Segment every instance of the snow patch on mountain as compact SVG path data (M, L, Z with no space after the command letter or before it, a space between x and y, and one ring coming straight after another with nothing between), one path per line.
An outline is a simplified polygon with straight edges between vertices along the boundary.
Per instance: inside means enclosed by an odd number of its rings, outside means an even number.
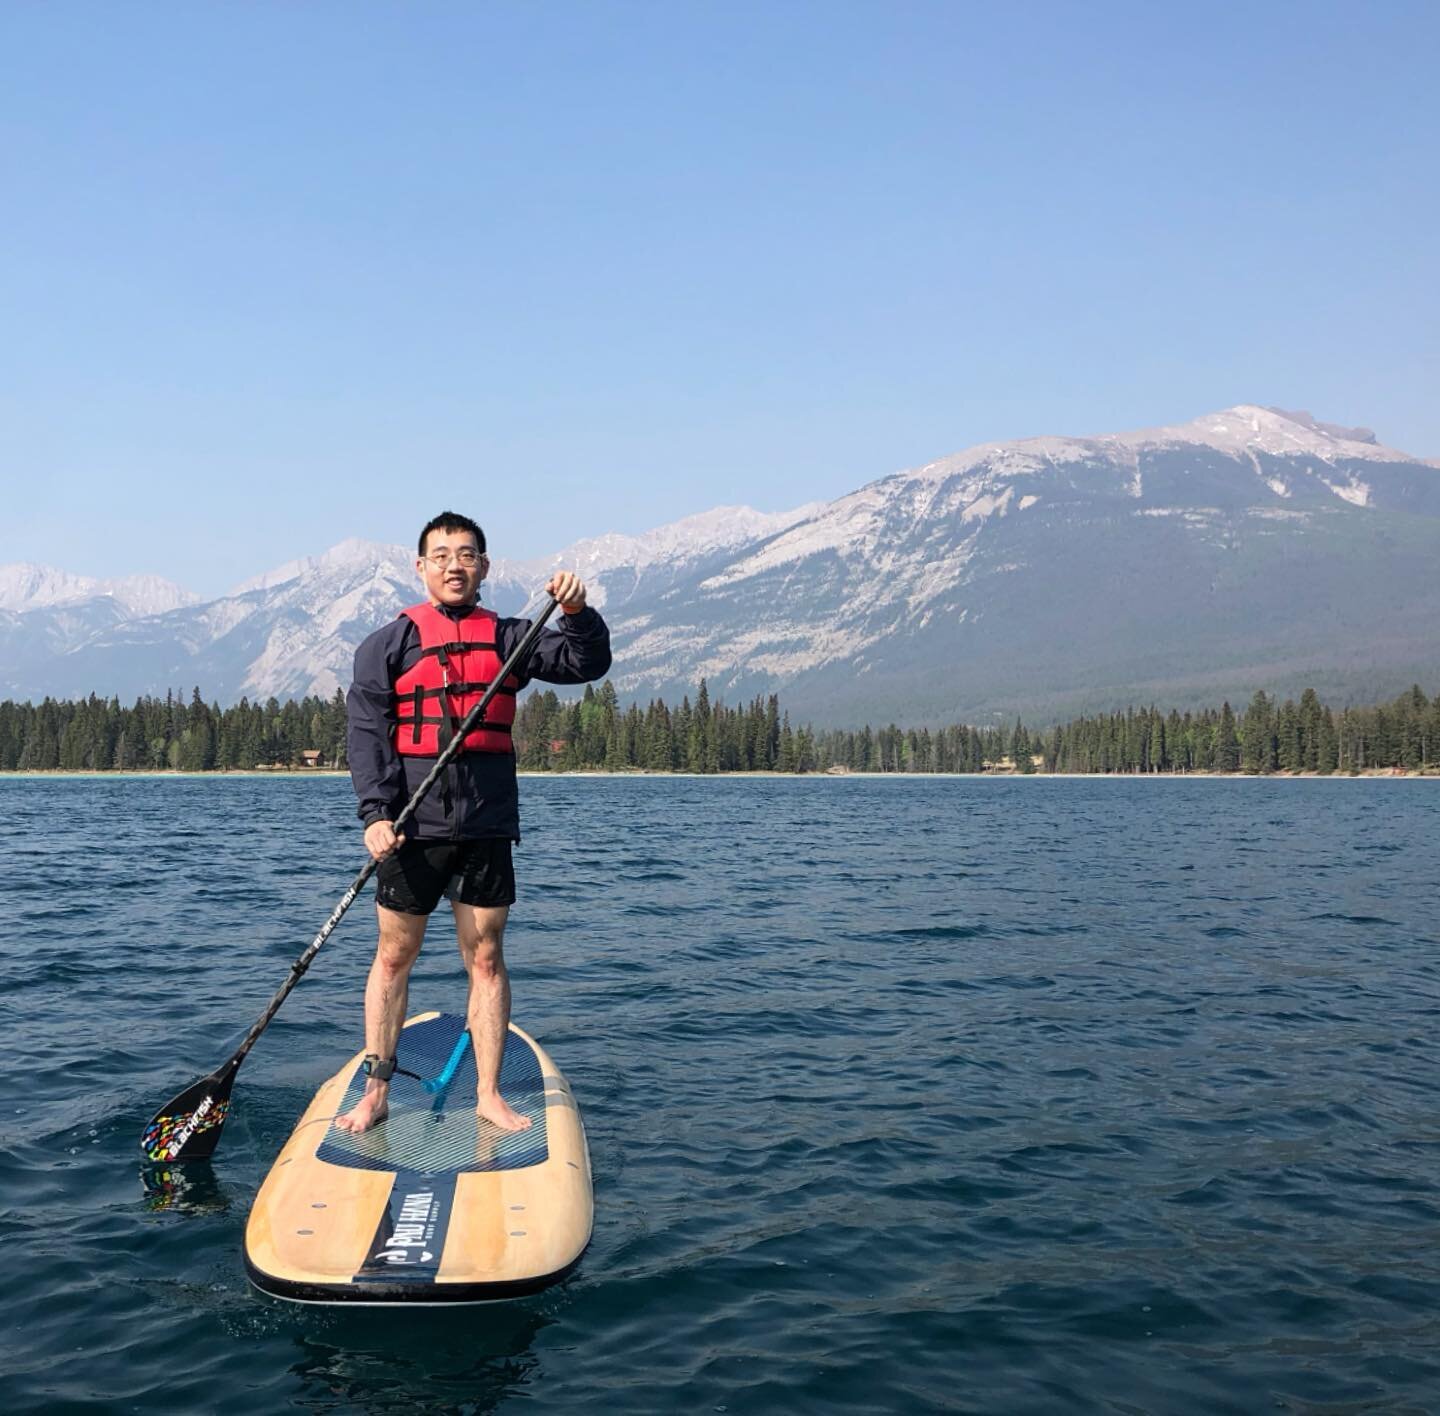
M113 579L96 579L33 563L23 562L0 566L0 609L16 612L78 604L100 598L111 599L129 616L163 613L199 601L200 597L159 576L143 574Z
M1312 520L1312 514L1308 512L1278 507L1254 507L1247 510L1247 515L1253 518L1264 520L1277 520L1303 523Z
M1041 475L1058 464L1081 461L1094 454L1099 441L1052 436L1042 436L1006 442L989 442L976 445L908 472L896 474L907 479L944 481L969 472L983 469L988 475L997 479Z
M1357 458L1372 461L1415 462L1411 455L1379 445L1372 430L1319 422L1305 412L1296 413L1255 405L1239 405L1183 424L1118 435L1120 440L1132 446L1200 443L1233 456L1255 451L1283 457L1312 456L1328 462Z
M765 513L746 506L722 506L633 536L616 533L581 540L550 556L521 561L498 561L495 570L518 582L538 585L559 569L575 570L587 583L590 602L598 609L610 603L618 577L625 576L627 599L658 573L672 571L774 535L814 514L824 504L812 503L782 513Z
M947 593L961 588L968 582L970 565L974 554L975 542L973 538L961 544L954 555L922 564L917 574L895 579L894 585L903 592L908 612L917 614L934 605ZM959 607L946 605L947 612L953 612Z
M772 535L813 514L823 504L813 503L782 513L763 513L746 506L722 506L660 527L634 537L614 534L579 541L538 564L547 570L562 568L577 570L581 575L619 566L643 569L661 562L696 558Z
M1014 491L1013 487L1006 487L998 495L989 493L981 494L962 509L961 516L962 522L985 519L994 514L1004 515L1007 511Z
M1139 498L1143 493L1138 454L1156 449L1204 446L1230 457L1248 457L1260 474L1257 454L1289 458L1313 457L1330 464L1350 459L1416 464L1420 459L1378 443L1372 430L1319 422L1307 414L1243 404L1186 423L1090 437L1041 436L1000 443L982 443L897 476L909 479L939 481L978 471L994 482L1036 476L1068 464L1100 463L1129 469L1131 495Z
M886 478L824 507L819 514L810 516L770 539L759 549L702 583L701 589L717 589L831 549L846 549L862 554L874 552L879 544L880 518L889 503L894 478Z
M1340 484L1321 478L1321 482L1337 496L1357 506L1365 507L1370 505L1372 490L1370 484L1354 477L1346 483Z
M199 617L207 637L215 639L221 638L261 611L262 605L258 598L252 594L246 596L216 600L203 607Z
M385 572L398 579L415 578L414 556L402 546L375 542L357 538L347 538L318 555L294 560L242 582L229 592L229 597L241 596L257 590L269 590L301 579L314 580L347 575L359 567L373 568L377 573Z
M701 589L717 590L826 552L851 562L870 562L882 582L913 576L917 568L909 549L897 558L894 548L929 526L941 525L952 519L963 525L982 525L992 518L1008 515L1016 490L995 475L965 475L971 468L965 465L942 476L933 471L941 464L931 464L916 474L902 473L887 477L835 502L767 542L703 582ZM1029 457L1003 460L1012 474L1029 475L1042 471L1045 464Z
M636 692L672 681L676 656L695 664L694 676L708 678L713 696L720 696L739 675L757 673L785 677L849 658L884 638L887 629L861 627L855 615L843 614L832 622L819 625L809 618L780 615L738 629L726 624L705 632L683 623L663 623L636 634L629 623L615 625L614 634L626 638L624 683L628 692Z

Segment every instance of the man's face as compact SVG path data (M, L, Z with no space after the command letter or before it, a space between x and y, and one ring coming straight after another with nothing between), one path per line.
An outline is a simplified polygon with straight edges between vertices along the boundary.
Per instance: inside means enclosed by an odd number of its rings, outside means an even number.
M458 607L475 604L480 583L488 568L488 560L479 550L475 536L469 531L435 529L427 535L424 554L415 563L428 596L433 602L450 607Z

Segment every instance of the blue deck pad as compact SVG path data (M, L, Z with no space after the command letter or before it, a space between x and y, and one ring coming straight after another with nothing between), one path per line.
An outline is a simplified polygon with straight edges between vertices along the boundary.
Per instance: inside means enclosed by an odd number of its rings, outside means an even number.
M543 1163L548 1157L544 1084L538 1058L530 1046L514 1033L507 1034L499 1088L512 1107L533 1121L530 1130L508 1133L478 1118L474 1109L477 1076L473 1048L467 1048L450 1085L437 1094L426 1093L420 1080L397 1073L391 1082L388 1118L371 1131L355 1136L330 1126L316 1158L338 1166L429 1175L521 1169ZM459 1015L444 1014L402 1030L397 1050L397 1065L427 1080L441 1074L466 1023ZM350 1078L340 1110L349 1111L363 1095L366 1078L358 1065Z

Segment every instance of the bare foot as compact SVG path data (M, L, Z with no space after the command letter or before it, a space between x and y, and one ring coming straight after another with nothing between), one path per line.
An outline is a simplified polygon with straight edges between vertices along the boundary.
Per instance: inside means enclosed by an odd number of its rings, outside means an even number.
M531 1119L517 1112L497 1093L478 1100L476 1110L478 1115L503 1130L513 1132L528 1129L533 1125Z
M337 1128L352 1134L359 1134L371 1129L385 1119L388 1114L388 1090L367 1093L348 1114L336 1117L334 1123Z

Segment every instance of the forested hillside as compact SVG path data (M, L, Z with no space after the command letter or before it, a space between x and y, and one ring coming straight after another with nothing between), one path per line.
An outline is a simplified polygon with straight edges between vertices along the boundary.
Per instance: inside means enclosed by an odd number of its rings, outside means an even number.
M1309 689L1297 700L1274 701L1261 690L1239 716L1228 703L1196 713L1147 707L1073 721L1039 732L1018 721L1005 727L879 728L816 731L808 725L794 726L774 694L734 708L712 700L702 679L693 704L687 694L676 708L659 699L622 709L610 682L567 700L548 689L528 695L517 714L514 743L522 770L683 771L701 773L756 771L926 773L999 771L1080 773L1309 772L1323 774L1383 769L1414 771L1440 766L1440 703L1415 686L1390 704L1333 711ZM130 707L94 696L80 701L0 702L0 770L275 770L345 766L344 695L221 707L204 701L197 687L187 702L182 694L140 698Z

